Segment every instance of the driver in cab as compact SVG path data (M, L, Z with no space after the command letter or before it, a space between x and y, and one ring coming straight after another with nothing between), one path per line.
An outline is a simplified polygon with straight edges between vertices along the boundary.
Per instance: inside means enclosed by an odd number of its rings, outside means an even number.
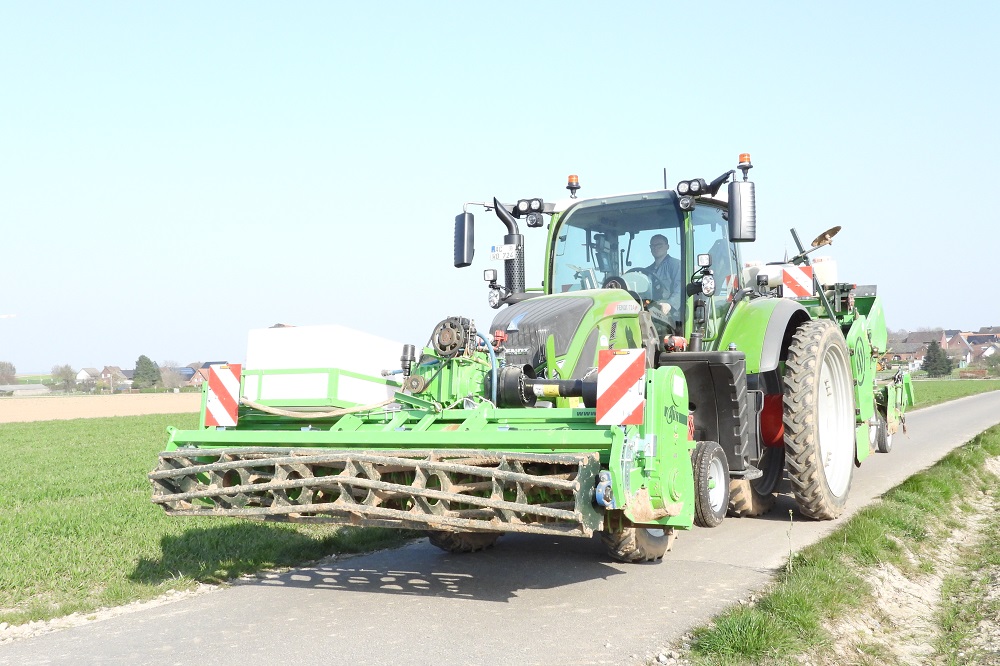
M650 250L654 260L652 264L645 269L655 275L667 293L662 295L663 297L676 295L680 292L681 278L681 266L679 260L668 255L669 243L666 237L661 234L656 234L650 240Z

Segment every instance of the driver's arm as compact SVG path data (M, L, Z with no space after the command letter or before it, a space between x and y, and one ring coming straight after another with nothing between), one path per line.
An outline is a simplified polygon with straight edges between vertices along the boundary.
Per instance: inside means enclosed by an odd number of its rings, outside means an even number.
M679 260L674 259L673 261L668 261L668 286L672 296L678 294L682 291L681 266Z

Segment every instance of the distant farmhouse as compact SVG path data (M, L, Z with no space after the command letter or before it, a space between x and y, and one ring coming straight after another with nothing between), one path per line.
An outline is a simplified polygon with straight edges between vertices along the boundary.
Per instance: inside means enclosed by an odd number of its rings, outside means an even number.
M930 344L935 341L958 368L963 368L989 358L1000 351L1000 326L981 327L978 332L966 332L956 329L940 329L908 333L904 340L890 340L884 358L895 364L903 363L911 370L920 369Z
M209 368L213 365L225 364L228 361L212 361L201 364L196 373L196 378L192 380L192 385L199 386L208 381L209 375Z
M134 370L123 371L119 366L105 366L100 375L102 381L112 392L116 390L123 390L131 387L134 374Z
M83 368L76 374L76 383L81 384L94 383L100 378L100 374L96 368Z

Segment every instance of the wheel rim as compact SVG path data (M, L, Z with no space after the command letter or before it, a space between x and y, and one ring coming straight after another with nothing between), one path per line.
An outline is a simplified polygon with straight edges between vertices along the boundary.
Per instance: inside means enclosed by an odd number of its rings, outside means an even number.
M721 461L717 455L711 459L708 471L708 477L707 481L708 485L709 502L713 512L717 513L722 510L726 503L726 493L728 481L726 472Z
M665 530L657 528L645 528L646 533L650 536L656 538L662 538L665 534Z
M850 366L844 350L838 344L829 347L823 357L819 380L817 405L819 449L828 487L833 495L840 497L845 494L849 486L854 458L854 434L853 387L849 371Z

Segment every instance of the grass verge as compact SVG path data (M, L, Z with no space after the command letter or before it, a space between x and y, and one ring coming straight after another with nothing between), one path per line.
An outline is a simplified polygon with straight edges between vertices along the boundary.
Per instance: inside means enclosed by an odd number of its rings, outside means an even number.
M925 471L917 474L884 495L883 501L866 507L826 538L794 555L769 591L755 605L735 607L715 618L712 625L696 630L688 658L695 664L731 665L795 663L795 656L827 645L830 639L823 623L870 603L874 591L859 573L880 563L891 563L904 572L921 572L921 564L906 557L903 545L912 552L934 547L933 525L954 520L954 505L973 493L985 492L1000 496L1000 479L982 469L987 458L1000 455L1000 425L984 432ZM975 600L959 603L954 615L960 619ZM973 612L963 626L977 621ZM879 663L879 657L872 654L872 663Z
M987 525L982 537L973 549L964 554L956 571L945 578L942 584L942 604L937 618L940 634L935 647L940 664L966 664L997 663L1000 659L1000 635L983 634L983 622L1000 617L1000 528L1000 523L991 520Z
M0 621L15 625L152 598L167 591L190 589L200 582L215 583L264 569L297 565L335 553L363 552L400 544L415 533L381 529L358 529L321 525L307 526L221 518L170 518L150 501L151 487L146 477L166 442L165 427L197 428L197 414L180 414L0 424L0 612Z

